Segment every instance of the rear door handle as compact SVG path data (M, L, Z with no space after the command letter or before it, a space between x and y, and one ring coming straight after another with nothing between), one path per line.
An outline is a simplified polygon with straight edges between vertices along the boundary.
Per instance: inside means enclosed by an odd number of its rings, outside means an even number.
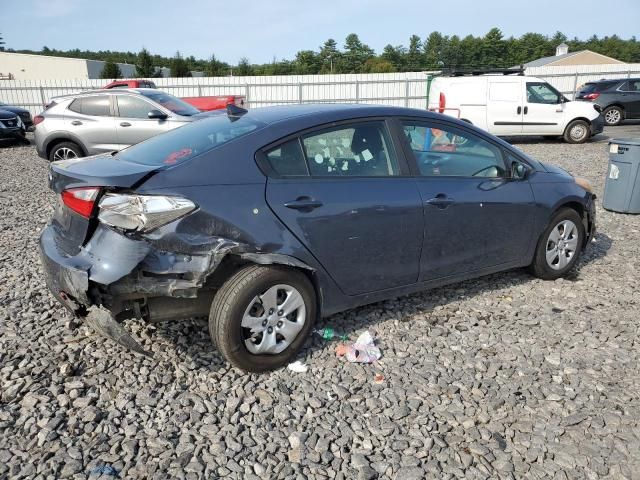
M71 122L71 125L78 126L78 125L82 125L82 122L78 120L75 120Z
M303 211L310 211L320 207L324 204L321 201L315 200L310 197L305 196L301 197L298 197L295 201L291 201L284 204L285 207L292 209Z
M523 107L519 106L517 108L517 114L521 114L522 110L522 108Z
M440 209L444 209L446 208L455 202L453 198L449 197L444 194L439 194L435 197L430 199L425 202L426 204L434 206Z
M528 114L528 106L525 106L524 109L524 113L525 115Z
M124 127L128 127L132 125L128 122L122 122L121 121L120 126Z

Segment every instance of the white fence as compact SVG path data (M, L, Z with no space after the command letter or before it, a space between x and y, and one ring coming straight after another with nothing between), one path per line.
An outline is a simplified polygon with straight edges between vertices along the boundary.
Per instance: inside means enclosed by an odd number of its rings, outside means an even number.
M404 73L325 75L173 78L152 79L160 89L180 97L192 96L245 95L250 107L297 103L366 103L404 106L425 109L427 105L428 77L435 72L408 72ZM34 114L39 113L45 104L53 97L102 87L108 81L94 79L90 80L0 80L0 101L29 109ZM527 69L526 74L543 78L571 98L578 87L587 81L605 78L622 78L640 74L640 64L621 64L563 67L539 67Z
M220 77L176 78L157 78L152 79L160 89L179 97L229 95L244 95L250 107L297 103L367 103L396 105L420 108L426 108L426 94L428 71L383 74L305 75L280 76ZM109 81L93 79L89 80L43 80L39 81L17 80L0 81L0 101L24 107L36 115L52 97L99 88L105 85Z

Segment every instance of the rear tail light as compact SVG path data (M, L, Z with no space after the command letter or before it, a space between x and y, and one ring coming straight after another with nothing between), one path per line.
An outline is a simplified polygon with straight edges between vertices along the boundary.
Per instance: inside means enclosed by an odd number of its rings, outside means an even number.
M33 119L33 125L35 126L39 124L44 121L45 117L41 115L36 115Z
M105 194L99 203L99 211L98 218L102 223L129 231L148 232L167 224L191 212L196 209L196 205L189 200L180 197L124 194Z
M593 100L597 99L600 95L600 93L590 93L584 96L581 98L589 100Z
M99 192L99 188L95 187L84 187L80 188L75 188L64 190L61 195L64 204L73 211L86 218L90 218L90 217L95 205L95 201Z
M439 97L439 107L438 109L439 113L443 113L445 111L446 105L446 98L444 93L442 92L440 92Z

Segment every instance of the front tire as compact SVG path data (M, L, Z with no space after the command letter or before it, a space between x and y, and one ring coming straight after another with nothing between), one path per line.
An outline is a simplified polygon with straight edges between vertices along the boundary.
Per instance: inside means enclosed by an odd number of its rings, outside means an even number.
M316 302L315 291L309 279L300 271L272 266L253 266L243 268L230 277L216 293L209 316L209 331L214 344L225 359L234 366L245 371L256 373L275 369L284 366L301 348L313 325L316 315Z
M582 120L573 120L567 127L564 134L564 138L567 143L578 144L583 143L587 141L590 135L590 126L586 121Z
M70 141L67 141L56 144L51 150L49 154L49 159L51 162L71 159L83 157L84 155L80 146L75 143Z
M615 126L620 124L624 118L624 113L621 107L615 106L610 106L604 110L602 114L605 122L605 125L610 126Z
M580 258L585 236L584 227L580 215L574 210L570 208L563 208L554 215L545 231L541 235L537 245L533 262L530 267L531 272L536 276L545 280L554 280L564 276L574 268Z

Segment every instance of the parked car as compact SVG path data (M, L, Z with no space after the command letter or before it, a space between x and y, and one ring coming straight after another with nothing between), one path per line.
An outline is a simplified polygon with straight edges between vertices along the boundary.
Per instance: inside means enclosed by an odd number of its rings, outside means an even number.
M209 111L225 109L227 105L232 104L241 107L246 107L246 97L239 95L222 95L219 96L182 97L182 100L192 105L202 111ZM103 87L103 89L122 88L157 88L154 82L147 80L116 80Z
M190 105L177 98L158 90L148 89L119 89L110 91L95 91L55 98L44 112L34 118L36 150L41 157L54 161L120 150L156 135L182 126L206 115Z
M612 126L620 124L624 119L636 119L640 118L640 78L631 78L629 79L605 80L592 82L588 82L580 88L576 96L576 99L590 102L602 109L605 124Z
M33 122L30 111L20 107L14 106L1 102L0 103L0 109L14 113L19 116L24 126L27 131L31 131L33 127Z
M19 115L14 112L0 108L0 142L28 142L25 135L26 129Z
M603 121L598 107L579 102L570 101L561 93L548 83L538 78L521 75L508 70L501 74L470 75L434 77L429 90L428 105L430 110L457 117L498 136L540 136L561 137L568 143L582 143L603 130Z
M255 373L285 365L302 346L316 318L385 299L504 270L527 266L542 279L556 279L570 272L595 232L594 196L587 181L576 179L561 169L535 160L503 141L467 123L421 110L381 106L325 104L271 107L249 111L230 106L227 115L211 116L114 154L50 164L50 187L61 197L60 205L39 241L49 289L59 301L103 333L140 353L145 352L119 322L131 316L156 321L208 315L212 342L231 364Z

